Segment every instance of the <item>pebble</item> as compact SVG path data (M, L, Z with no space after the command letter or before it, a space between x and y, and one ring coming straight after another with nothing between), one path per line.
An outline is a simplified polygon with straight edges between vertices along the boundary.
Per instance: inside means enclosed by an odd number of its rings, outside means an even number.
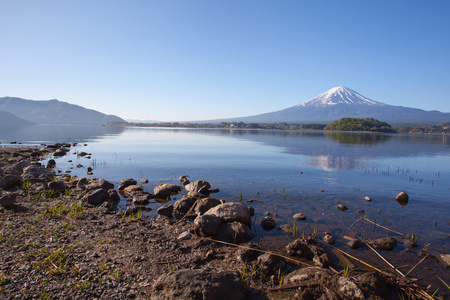
M336 208L342 211L345 211L349 209L344 205L342 204L338 204Z
M306 220L306 216L302 213L298 213L296 214L292 217L296 220Z

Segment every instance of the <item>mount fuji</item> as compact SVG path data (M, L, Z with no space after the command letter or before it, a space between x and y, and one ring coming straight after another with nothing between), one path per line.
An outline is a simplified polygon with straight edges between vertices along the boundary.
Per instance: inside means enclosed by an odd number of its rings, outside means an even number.
M366 118L374 118L386 122L394 124L405 124L418 123L435 124L450 121L450 113L444 113L437 111L427 111L419 109L400 106L395 106L372 100L344 86L339 86L331 89L309 100L292 107L277 111L251 116L219 120L214 120L221 122L269 123L278 123L282 122L291 123L328 123L345 117Z

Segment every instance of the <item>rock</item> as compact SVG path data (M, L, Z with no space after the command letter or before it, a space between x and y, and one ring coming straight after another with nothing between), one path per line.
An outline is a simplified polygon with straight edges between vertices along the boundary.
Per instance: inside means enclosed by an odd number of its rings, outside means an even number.
M195 192L200 193L205 195L209 194L209 190L211 187L211 186L208 182L200 180L197 180L197 181L185 185L185 189L188 193L191 192Z
M171 203L170 205L166 205L162 206L157 209L157 213L162 216L169 218L171 218L173 217L172 214L174 207Z
M447 267L450 267L450 254L442 254L440 255L439 256L439 257L442 261Z
M365 201L370 202L373 200L368 196L365 196L364 199Z
M56 165L56 161L54 159L50 159L47 163L46 168L51 169L53 169Z
M305 267L307 268L302 268L294 271L286 275L284 280L285 284L289 284L298 285L304 282L327 282L332 278L332 273L327 269L321 269L313 267Z
M241 203L231 202L221 204L212 208L205 213L207 215L214 215L220 218L222 222L235 222L233 221L241 222L251 228L251 216L249 211L247 207Z
M149 181L147 178L142 178L141 181L142 184L146 184L150 182Z
M305 287L300 289L298 293L294 299L320 299L335 300L343 298L339 297L336 292L329 288L331 286L328 284L321 284L332 280L332 273L327 269L311 267L306 267L294 271L286 275L284 279L284 284L288 286L297 285ZM312 289L307 287L311 285L315 285Z
M77 183L76 187L78 188L76 189L84 190L85 188L89 183L89 179L85 178L80 178Z
M21 176L24 181L27 180L47 180L51 179L57 175L54 171L41 166L30 165L30 166L24 168L23 171L22 176Z
M213 198L209 197L207 198L203 198L196 201L194 211L197 215L202 215L207 211L212 208L221 204L220 200Z
M184 269L161 275L154 284L150 299L154 300L167 299L216 299L214 300L244 299L246 295L248 287L240 278L237 273L228 271L222 271L218 272L207 269Z
M36 194L44 192L49 190L48 185L44 182L38 182L34 183L30 186L29 193L34 194Z
M214 236L218 235L221 222L219 218L213 215L200 215L202 216L198 216L194 221L194 224L197 232L202 236Z
M257 245L253 243L246 244L246 248L239 248L236 252L236 259L241 262L248 262L253 261L257 259L261 252L258 250L262 250Z
M184 185L184 186L190 183L190 181L185 177L187 176L180 176L179 179L180 183Z
M380 250L391 251L395 248L397 244L397 240L395 238L389 237L384 237L386 238L381 238L373 241L370 243L373 248Z
M0 181L0 188L7 190L14 188L16 186L20 186L21 182L21 178L13 175L8 175L10 174L6 175Z
M331 265L331 261L326 253L320 255L316 255L313 257L313 261L315 265L316 266L321 268L325 268Z
M141 193L133 195L132 198L133 204L136 206L143 206L149 204L149 200L151 197L150 193L142 192Z
M187 240L191 238L192 236L190 232L186 231L182 233L178 236L177 240L178 239L179 240Z
M109 189L108 192L109 197L109 201L114 204L118 204L120 201L120 197L117 191L113 189Z
M27 160L21 160L21 161L11 166L10 166L6 169L6 173L10 173L8 174L13 175L19 176L23 174L23 170L27 167L32 166L31 162L30 162Z
M299 238L290 243L285 247L288 254L292 256L297 256L306 259L314 261L316 265L320 267L324 267L328 265L330 261L324 249L317 242L316 238L308 236L303 237Z
M101 189L105 189L106 191L110 189L114 189L114 184L111 183L103 179L92 178L89 183L85 187L86 190L92 190Z
M142 186L140 185L131 185L129 186L123 190L124 197L125 196L129 198L132 198L134 195L139 194L143 191Z
M365 245L362 241L358 240L351 240L346 244L352 249L357 249L365 246Z
M244 224L235 221L231 223L221 223L219 228L218 239L228 242L239 243L247 242L256 236L252 231L251 231L249 227Z
M335 244L335 239L329 234L325 234L324 239L323 237L323 241L327 244L331 245Z
M95 205L99 205L103 203L104 201L108 200L109 196L109 195L108 191L102 188L97 188L99 189L92 190L87 193L84 197L83 199L88 201L89 204Z
M409 248L417 247L417 243L413 240L408 239L404 239L403 242L404 245Z
M195 199L188 197L184 196L182 199L178 200L174 203L174 207L173 212L177 217L183 217L191 208L195 202Z
M54 157L60 157L65 156L68 151L67 149L63 148L61 149L57 149L53 154Z
M118 186L118 190L120 191L125 189L126 188L130 186L138 184L137 183L137 181L131 178L126 178L121 180Z
M296 214L292 217L296 220L306 220L306 216L302 213L298 213Z
M398 203L402 205L406 205L408 203L409 199L409 197L407 193L406 192L402 192L397 195L396 194L396 199Z
M360 288L353 282L348 278L343 276L338 279L338 290L350 299L364 299L364 295Z
M355 281L358 282L358 286L364 291L366 292L366 296L369 295L376 295L384 299L388 299L391 295L393 291L393 288L381 275L376 272L368 272L360 275L355 276Z
M250 215L250 216L254 216L255 212L255 209L252 207L248 207L248 208ZM226 203L224 200L221 200L221 204Z
M17 196L17 194L13 193L7 193L9 194L5 194L1 196L0 197L0 205L4 207L8 207L12 206L16 202Z
M165 199L170 197L173 194L177 194L181 191L181 187L178 186L174 184L161 184L163 185L156 186L154 189L153 193L157 199L158 198Z
M348 210L348 209L345 205L341 204L338 204L336 208L339 210L344 211Z
M276 223L274 219L270 217L264 217L261 222L261 227L265 230L267 231L273 229L276 225Z
M258 257L258 265L262 270L265 274L270 274L277 273L284 269L286 265L286 263L285 259L279 256L267 253L264 254Z
M293 226L290 224L285 224L277 228L281 231L281 232L289 234L293 234Z
M48 183L48 188L53 191L60 192L64 192L66 189L67 188L65 182L60 180L55 180L57 181L52 181Z

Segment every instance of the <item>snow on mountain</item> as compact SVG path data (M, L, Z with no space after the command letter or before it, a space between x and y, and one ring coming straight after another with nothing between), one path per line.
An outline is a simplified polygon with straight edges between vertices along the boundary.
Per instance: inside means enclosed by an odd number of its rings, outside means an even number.
M318 107L324 107L332 105L341 104L356 104L375 105L379 105L383 106L385 104L367 98L352 90L348 88L343 86L334 87L318 96L300 104L295 107L313 106Z

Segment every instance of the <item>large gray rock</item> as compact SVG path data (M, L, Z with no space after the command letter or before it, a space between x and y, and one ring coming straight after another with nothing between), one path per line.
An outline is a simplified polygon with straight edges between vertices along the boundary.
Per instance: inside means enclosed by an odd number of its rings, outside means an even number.
M249 227L239 222L234 222L230 223L221 223L219 230L218 239L228 242L238 243L242 243L250 241L251 239L255 237L255 234L251 231Z
M99 189L92 190L87 193L84 197L84 200L87 200L89 204L95 205L99 205L108 200L109 196L109 195L108 191L102 188L97 188Z
M195 206L194 211L197 215L202 215L210 209L221 204L221 201L215 198L208 197L208 198L197 199Z
M23 169L32 165L32 163L27 160L23 160L7 168L6 173L8 173L12 175L16 175L19 176L23 174Z
M21 178L17 176L13 175L5 175L0 181L0 188L7 190L14 188L15 186L19 186L21 183Z
M161 275L156 281L153 286L153 291L150 299L156 300L165 299L213 299L215 300L244 299L248 288L246 284L242 281L237 273L228 271L214 272L216 271L205 269L185 269Z
M244 224L251 228L251 216L247 206L240 203L232 202L227 202L229 203L224 203L214 207L207 211L204 215L214 215L220 218L222 222L232 222L236 221Z
M172 214L174 207L171 203L170 205L161 206L161 207L157 209L157 213L162 216L170 218L172 218Z
M85 189L90 190L103 189L107 190L112 189L114 189L114 184L111 183L103 179L91 178L89 184L88 183L85 187Z
M163 185L156 186L154 189L153 193L157 199L158 198L165 199L171 196L172 195L177 194L181 191L181 187L178 186L174 184L161 184Z
M210 191L211 186L208 182L200 180L198 180L196 181L185 185L185 189L188 193L191 192L196 192L205 195L209 194L209 189Z
M213 236L218 235L221 222L219 218L213 215L200 215L194 220L194 224L197 231L200 235L205 236Z
M194 204L195 203L195 199L188 197L183 197L182 199L178 200L174 203L174 208L173 213L178 217L183 217L191 208Z
M46 167L40 166L31 165L29 166L24 168L23 171L22 176L21 176L23 180L28 180L32 181L37 180L48 180L53 178L57 175L56 174L53 170L45 168Z
M132 185L136 185L137 183L137 181L131 178L126 178L121 180L118 186L118 190L120 191L123 190L128 187Z

